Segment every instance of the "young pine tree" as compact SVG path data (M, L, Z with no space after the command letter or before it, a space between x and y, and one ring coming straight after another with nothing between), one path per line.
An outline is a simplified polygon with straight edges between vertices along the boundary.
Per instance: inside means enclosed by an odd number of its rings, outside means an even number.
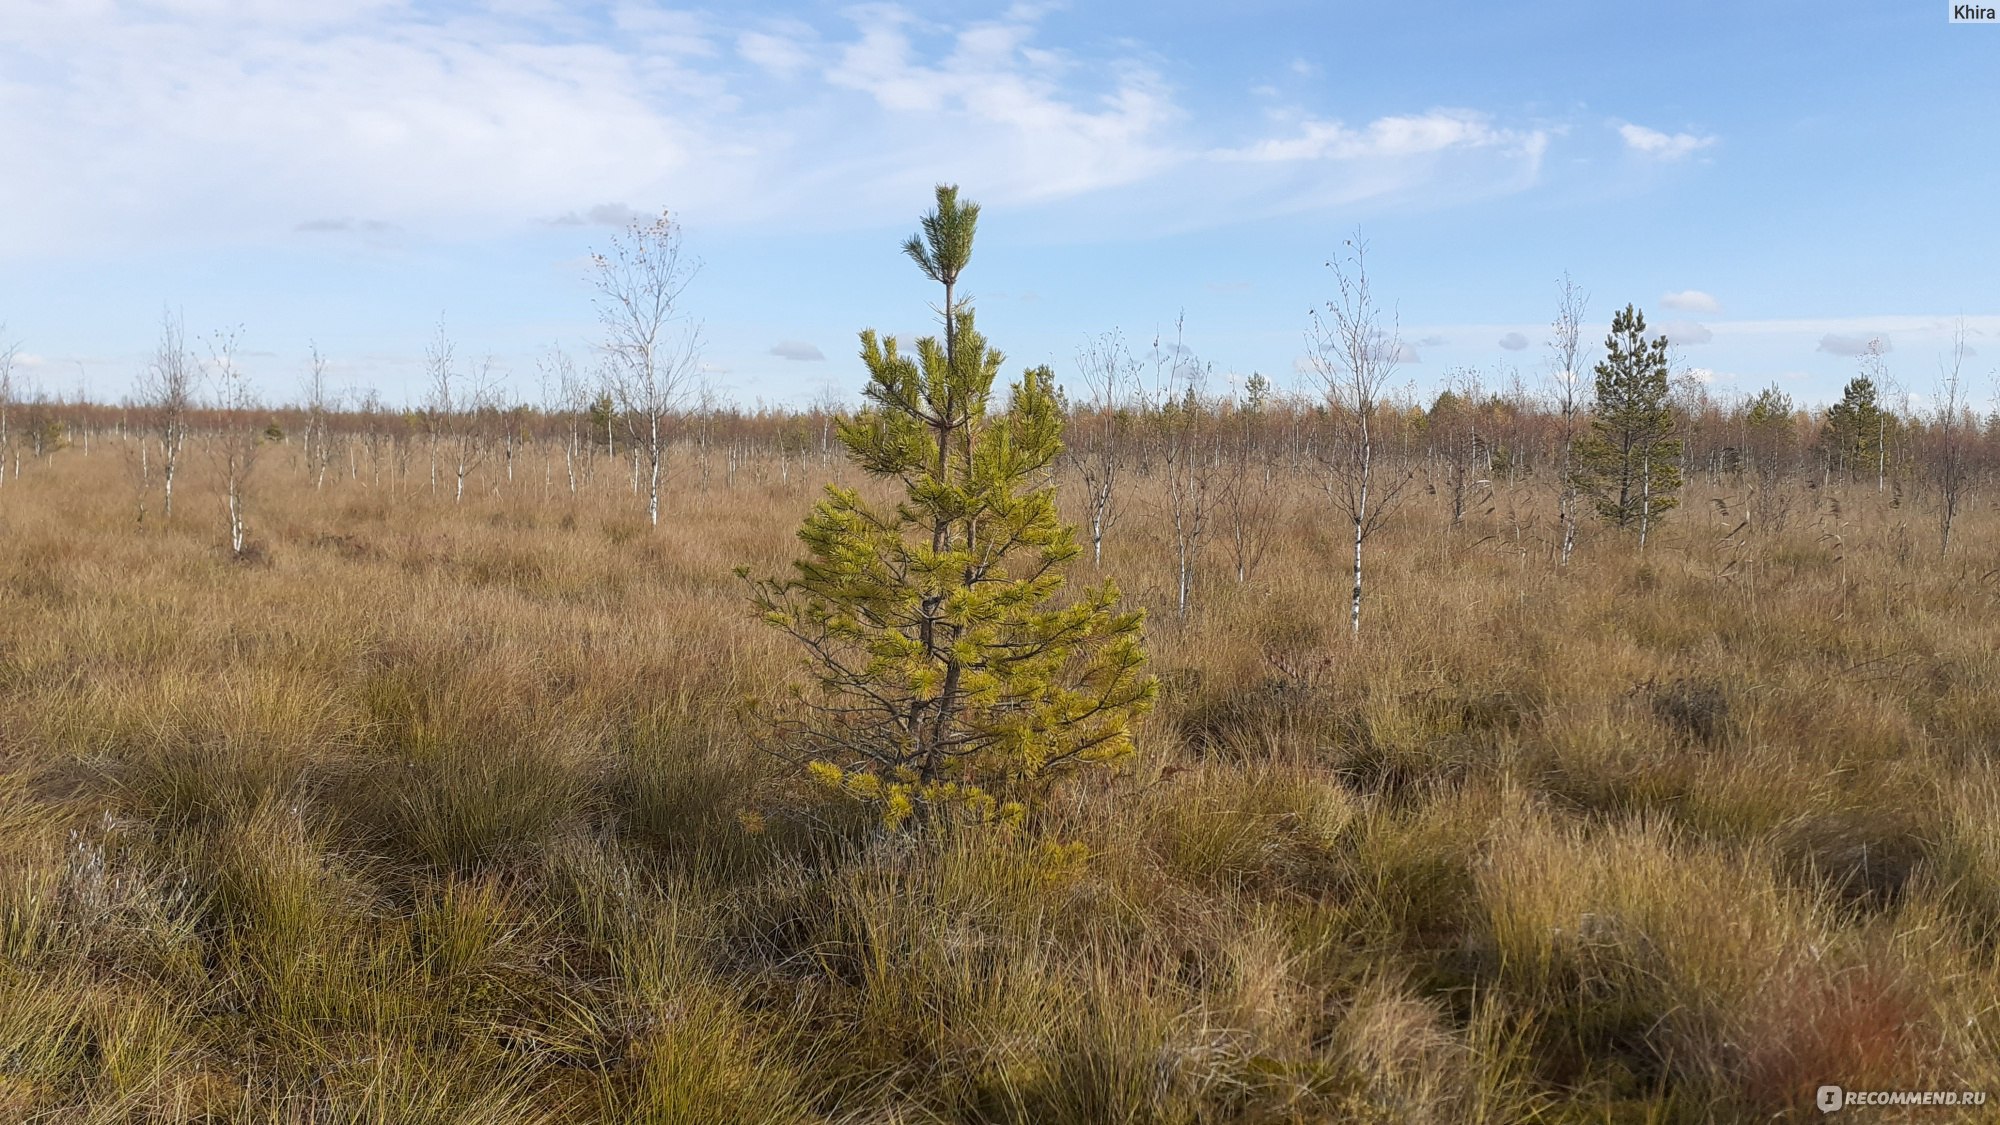
M969 260L978 207L941 185L936 208L904 250L943 289L945 338L920 338L912 355L870 330L861 334L868 406L838 431L851 460L873 477L899 482L905 495L891 511L877 510L853 490L830 485L798 533L807 550L791 577L756 583L754 601L766 621L800 642L814 683L771 714L780 753L804 765L822 782L878 806L889 825L960 811L981 819L1015 819L1049 782L1082 766L1114 762L1132 751L1132 723L1152 705L1158 685L1143 672L1142 612L1118 609L1119 592L1110 581L1070 602L1058 601L1065 567L1080 551L1072 530L1058 519L1051 469L1060 454L1062 418L1049 368L1027 371L1002 411L991 400L1003 356L989 347L955 293L958 276Z
M1822 435L1823 455L1828 458L1831 470L1853 478L1876 471L1883 453L1881 442L1887 424L1875 382L1865 374L1854 378L1845 385L1841 399L1827 410Z
M1578 448L1579 485L1593 497L1600 517L1619 528L1637 530L1642 551L1651 525L1679 503L1681 441L1674 436L1675 422L1670 400L1666 337L1646 340L1644 315L1630 304L1614 317L1604 357L1595 367L1595 411L1592 434Z

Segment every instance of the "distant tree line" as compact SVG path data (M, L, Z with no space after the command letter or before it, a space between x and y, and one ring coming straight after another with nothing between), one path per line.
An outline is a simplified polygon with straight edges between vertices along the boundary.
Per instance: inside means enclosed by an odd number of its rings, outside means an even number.
M1198 577L1219 554L1234 581L1252 578L1286 490L1319 489L1348 537L1355 591L1349 615L1359 631L1366 541L1391 520L1411 487L1443 498L1450 528L1477 510L1503 511L1511 533L1566 566L1588 521L1629 536L1640 551L1695 486L1737 490L1747 527L1780 529L1805 497L1868 488L1894 505L1923 505L1946 552L1957 516L2000 467L2000 414L1975 410L1962 333L1920 408L1896 381L1881 343L1870 345L1835 403L1806 408L1779 386L1724 397L1673 364L1665 338L1648 336L1643 312L1630 304L1616 313L1600 351L1583 336L1586 297L1565 277L1539 378L1508 370L1454 370L1424 396L1394 380L1401 343L1368 284L1364 246L1356 239L1332 266L1336 296L1310 325L1310 378L1288 393L1262 374L1222 375L1176 332L1139 352L1116 331L1088 339L1056 382L1064 426L1064 502L1081 525L1090 562L1101 567L1106 542L1138 520L1156 520L1177 558L1176 612L1189 613ZM132 468L135 519L172 519L190 445L218 470L224 526L234 550L247 543L256 479L275 460L310 478L313 488L358 487L462 501L476 491L535 489L551 502L589 490L622 489L656 526L673 492L823 480L838 467L845 404L823 397L804 407L724 403L700 375L698 332L682 306L697 265L682 254L679 228L665 217L632 226L592 261L604 336L591 362L553 349L539 363L540 394L531 402L510 394L493 360L466 361L442 325L427 350L421 399L396 408L371 389L336 390L317 347L290 402L262 402L239 361L240 328L190 344L177 316L165 317L154 357L118 404L49 392L23 377L16 348L0 339L0 487L37 465L109 437Z

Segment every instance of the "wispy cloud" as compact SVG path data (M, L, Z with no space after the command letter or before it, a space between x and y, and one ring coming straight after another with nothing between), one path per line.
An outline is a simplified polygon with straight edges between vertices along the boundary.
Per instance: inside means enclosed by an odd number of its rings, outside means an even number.
M646 219L641 213L623 203L606 203L592 206L582 211L571 211L548 221L550 225L563 226L602 226L618 228L624 228Z
M1661 298L1661 303L1665 308L1678 311L1716 315L1722 313L1722 306L1716 297L1699 290L1690 289L1665 293Z
M355 233L367 235L383 235L396 233L399 229L395 224L379 220L359 220L347 218L309 220L298 224L293 228L295 232L316 234L333 233Z
M794 21L762 30L751 30L741 33L736 40L736 50L741 57L774 77L787 79L797 77L811 69L822 53L817 34L807 25Z
M1513 331L1507 333L1498 340L1498 344L1502 349L1510 351L1520 351L1526 349L1530 342L1528 337L1519 331Z
M1618 131L1628 149L1642 156L1666 162L1678 161L1695 152L1711 147L1718 142L1715 136L1686 132L1668 133L1632 123L1623 123L1618 126Z
M1674 321L1660 325L1658 331L1673 344L1682 346L1708 344L1714 339L1714 332L1702 324L1691 321Z
M1892 343L1886 335L1865 336L1861 335L1846 335L1830 333L1821 337L1816 350L1837 356L1856 357L1865 354L1873 347L1883 352L1893 350Z
M826 357L819 347L808 342L792 341L785 341L771 347L768 354L790 361L824 361Z
M1305 119L1292 135L1262 140L1241 148L1217 150L1214 155L1223 160L1257 162L1327 159L1346 160L1376 157L1397 158L1427 155L1454 148L1530 145L1545 135L1534 132L1522 133L1494 127L1485 115L1465 110L1435 110L1419 115L1382 117L1356 130L1336 121Z
M613 5L605 19L553 4L491 4L444 14L396 0L306 6L259 0L163 4L132 0L13 6L0 59L0 150L14 155L0 186L0 255L172 241L256 241L291 232L358 231L375 222L426 238L485 237L547 225L611 225L667 205L697 225L847 226L899 217L937 181L963 182L989 205L1080 204L1125 217L1121 224L1077 222L1076 230L1191 228L1370 199L1440 204L1532 186L1553 132L1466 109L1426 109L1346 124L1325 106L1275 106L1264 136L1190 110L1156 58L1128 41L1100 49L1060 49L1043 42L1040 8L1016 5L997 18L944 25L897 5L869 4L815 24L681 14L638 3Z

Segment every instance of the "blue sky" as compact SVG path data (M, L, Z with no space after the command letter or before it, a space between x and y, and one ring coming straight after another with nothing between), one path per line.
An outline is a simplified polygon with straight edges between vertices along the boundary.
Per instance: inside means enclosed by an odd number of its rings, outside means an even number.
M1118 328L1138 352L1184 316L1186 344L1227 382L1255 369L1299 389L1309 310L1334 292L1325 263L1357 229L1369 243L1371 275L1408 345L1398 378L1426 397L1457 368L1537 386L1547 373L1546 331L1564 271L1591 293L1592 337L1629 300L1678 341L1678 359L1723 396L1777 383L1804 402L1833 398L1869 338L1886 340L1891 376L1921 396L1963 317L1977 386L2000 360L2000 26L1950 25L1945 3L1382 5L1284 2L718 6L382 0L0 0L0 320L22 348L22 373L52 392L119 397L146 363L164 306L181 310L190 336L242 324L247 365L273 400L295 395L312 341L331 357L335 380L403 402L419 392L421 353L441 317L461 356L492 356L521 398L537 398L536 355L558 342L587 362L596 336L586 263L628 217L670 209L703 266L684 302L701 325L706 378L742 405L857 391L856 331L924 331L933 292L898 251L938 181L956 182L986 209L967 285L987 333L1016 366L1047 362L1067 376L1085 339Z

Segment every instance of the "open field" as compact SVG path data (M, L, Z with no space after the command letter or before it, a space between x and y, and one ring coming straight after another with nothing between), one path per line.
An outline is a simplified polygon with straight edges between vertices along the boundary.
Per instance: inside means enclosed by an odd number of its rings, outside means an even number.
M799 655L755 619L735 566L776 574L799 552L791 533L837 465L675 449L657 530L615 469L569 494L560 451L524 453L514 484L491 457L460 504L426 486L421 454L401 482L335 471L318 491L290 445L268 448L251 492L250 548L234 559L210 468L192 457L173 521L134 522L134 487L116 437L35 461L0 487L0 1121L66 1122L1422 1122L1811 1120L1814 1087L2000 1090L2000 513L1974 492L1944 557L1921 490L1789 482L1783 527L1741 529L1742 482L1694 473L1642 557L1628 536L1592 530L1566 572L1552 558L1553 491L1533 474L1481 494L1454 527L1446 491L1417 486L1371 543L1368 621L1349 639L1344 532L1315 480L1282 472L1259 515L1269 548L1240 583L1219 520L1184 621L1159 480L1134 474L1101 565L1143 606L1162 695L1123 770L1079 778L1021 826L892 835L778 767L739 708L794 676Z

